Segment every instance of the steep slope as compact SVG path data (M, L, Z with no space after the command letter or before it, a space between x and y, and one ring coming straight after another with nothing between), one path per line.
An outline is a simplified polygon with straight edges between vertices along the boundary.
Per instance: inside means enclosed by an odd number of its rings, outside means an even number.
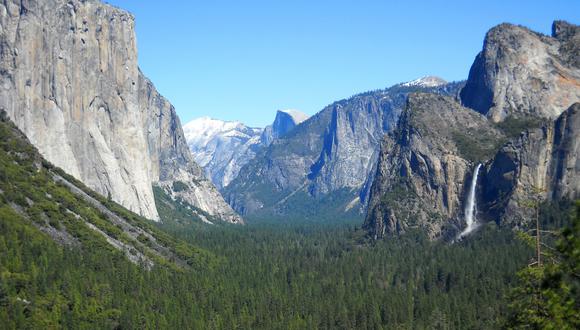
M147 220L129 211L96 193L44 159L2 111L0 117L0 206L4 212L1 221L17 221L27 226L36 228L61 245L77 249L96 249L103 253L120 252L130 261L147 269L152 269L156 264L174 267L187 267L196 263L196 253L205 253L185 244L181 250L176 249L178 242L151 226Z
M478 54L471 68L466 86L461 92L462 103L466 106L472 108L485 115L495 122L499 122L511 116L519 117L530 116L554 119L574 103L580 101L580 63L579 59L580 45L580 27L561 21L555 21L552 26L552 37L545 36L523 27L509 24L502 24L491 29L486 35L482 51Z
M517 138L503 146L491 162L486 165L481 182L481 191L482 213L489 218L508 225L521 227L530 219L533 212L528 206L529 202L536 199L554 201L564 198L572 200L580 198L580 103L576 103L563 113L556 120L544 123L540 128L530 129L524 132Z
M203 169L195 162L187 144L179 119L172 105L156 91L152 83L140 73L140 88L139 92L141 105L140 109L145 112L145 129L147 133L153 184L163 189L165 193L170 196L176 201L182 201L201 211L221 220L232 223L243 223L242 219L232 210L212 183L205 176Z
M355 217L366 202L366 197L376 164L380 142L384 134L393 128L404 104L408 93L419 90L450 95L456 95L462 84L458 82L434 87L409 86L397 85L390 88L361 94L333 103L298 126L285 136L276 140L267 148L263 150L241 170L239 176L224 190L224 194L231 205L239 212L243 214L292 217L306 217L317 218L343 216L351 211Z
M228 185L238 174L241 168L251 160L261 148L266 147L274 140L287 134L299 124L308 118L308 116L296 110L278 110L273 125L270 125L263 129L249 127L239 122L228 122L205 117L196 119L183 126L187 142L197 163L203 167L207 176L211 179L214 184L221 189Z
M419 228L427 232L430 238L439 237L450 222L458 223L463 218L462 209L466 187L465 183L473 174L473 170L477 164L491 157L499 146L505 141L502 133L491 125L484 116L461 106L451 98L423 93L409 94L406 108L398 122L397 129L386 137L383 143L376 176L371 190L368 211L364 226L376 238L403 232L411 228Z
M196 281L197 275L212 271L222 260L215 255L177 239L160 230L150 221L101 196L44 159L21 132L8 119L6 113L2 111L0 117L0 322L2 329L45 328L66 328L73 329L130 328L140 324L147 328L170 323L176 328L192 327L200 316L180 311L176 305L191 307L192 301L199 302L201 298L193 290L202 286ZM161 313L150 313L160 306L169 306L168 301L172 306Z
M161 96L139 70L134 30L134 18L128 13L97 1L34 0L25 2L11 0L0 4L0 48L2 53L0 63L0 106L39 150L43 156L101 194L150 219L158 219L151 185L158 184L168 191L174 182L183 182L187 188L174 194L186 199L194 206L232 222L241 220L224 201L191 158L177 117L172 106Z
M576 62L578 27L564 22L554 22L553 37L542 36L522 27L505 24L495 27L487 34L484 49L476 58L467 83L460 93L462 102L487 117L478 116L476 112L451 103L446 105L432 98L410 98L406 114L400 120L396 131L385 139L371 194L371 199L364 226L375 239L417 227L427 232L431 238L442 236L455 238L457 233L465 228L473 213L477 222L493 221L512 227L526 226L531 218L530 202L534 200L556 201L578 198L580 190L578 155L580 127L577 102L580 91L578 80L580 73ZM444 116L452 109L456 109L455 116Z

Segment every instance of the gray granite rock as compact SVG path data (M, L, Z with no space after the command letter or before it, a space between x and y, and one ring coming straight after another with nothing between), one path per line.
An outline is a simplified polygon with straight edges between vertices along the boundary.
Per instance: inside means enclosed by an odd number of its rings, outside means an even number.
M278 110L273 124L263 129L249 127L240 122L231 122L218 120L207 117L198 118L184 125L184 130L188 144L196 162L204 168L206 174L218 188L222 189L230 184L232 180L236 178L241 168L254 158L260 149L267 147L276 139L284 136L290 132L299 124L308 118L308 116L296 110Z
M566 198L572 200L580 198L580 103L576 103L562 114L554 121L545 122L542 127L528 130L524 132L517 138L502 147L492 161L488 163L483 174L481 196L482 212L491 219L510 226L520 227L528 223L532 218L532 211L529 207L529 202L538 199L551 201Z
M133 15L98 1L31 0L27 1L6 0L0 5L0 106L47 159L82 181L93 189L145 217L156 220L158 216L152 191L152 184L164 185L173 180L183 180L193 185L189 200L194 205L206 210L230 220L240 221L210 183L192 184L204 181L202 173L192 161L184 141L180 125L171 105L156 92L153 86L138 69Z
M493 221L516 228L526 225L532 218L527 204L534 199L553 201L565 198L576 199L580 192L580 163L578 159L580 139L580 72L578 64L579 26L557 21L553 26L553 36L549 37L531 31L523 27L506 24L499 25L488 32L483 50L476 58L470 72L469 79L460 94L462 103L476 111L460 106L449 99L425 95L415 95L409 98L408 105L394 132L384 139L375 179L372 186L368 211L364 225L371 236L378 238L420 227L432 238L455 234L465 226L466 181L473 179L475 166L483 164L475 182L475 200L478 222Z
M347 99L333 103L295 128L286 135L273 141L270 146L260 151L254 159L241 169L237 178L224 190L224 194L230 205L243 214L250 214L262 213L280 215L285 217L304 216L303 207L321 210L312 216L323 217L329 212L339 215L349 211L362 212L366 205L368 193L374 175L381 142L383 135L394 127L405 103L408 93L416 91L426 91L454 96L462 86L462 82L446 84L441 80L431 78L424 81L419 80L406 84L399 84L386 89L359 94Z
M492 157L496 149L503 142L503 135L481 114L463 107L452 98L424 93L417 93L409 96L406 108L398 122L397 129L387 136L382 145L377 171L371 190L367 216L364 225L373 237L378 238L404 232L411 228L421 228L432 238L441 236L449 222L459 224L463 216L462 212L465 199L466 181L470 179L477 164Z
M502 24L493 28L487 33L482 51L478 54L470 71L468 80L461 94L462 103L466 106L472 108L485 115L495 122L500 122L511 116L519 117L530 116L554 119L573 104L580 101L580 27L559 20L553 23L553 36L546 36L532 31L524 27L507 24Z

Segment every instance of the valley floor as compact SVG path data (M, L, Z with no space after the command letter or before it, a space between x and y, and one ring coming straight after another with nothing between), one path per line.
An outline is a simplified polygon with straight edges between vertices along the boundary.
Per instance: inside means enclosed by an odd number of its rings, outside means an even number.
M207 263L189 270L177 271L161 267L146 271L128 262L118 253L115 258L97 251L84 250L80 253L60 247L34 228L19 220L5 221L3 216L0 233L2 282L0 288L0 322L9 328L46 327L90 328L94 327L149 328L295 328L494 328L505 318L505 294L514 281L516 271L526 264L532 252L510 233L488 226L471 239L452 245L430 242L418 235L408 234L401 238L371 243L367 242L353 224L332 225L249 225L245 227L163 224L161 228L212 253L214 257Z

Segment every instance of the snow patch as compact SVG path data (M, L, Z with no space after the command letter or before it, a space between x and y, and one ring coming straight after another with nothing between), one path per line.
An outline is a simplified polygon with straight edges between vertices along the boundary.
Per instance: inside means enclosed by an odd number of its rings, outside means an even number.
M447 84L447 81L446 81L441 78L434 76L426 76L421 78L407 82L401 84L401 86L408 87L435 87Z

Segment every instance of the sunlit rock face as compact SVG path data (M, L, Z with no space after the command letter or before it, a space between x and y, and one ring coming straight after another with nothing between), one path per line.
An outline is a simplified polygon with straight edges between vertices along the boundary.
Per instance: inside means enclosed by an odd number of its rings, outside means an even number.
M404 232L412 228L424 230L431 238L441 237L446 229L461 230L465 225L465 213L468 190L478 164L492 157L496 148L502 142L503 136L483 115L462 106L452 98L424 93L410 95L405 109L395 130L383 140L376 176L371 189L368 211L364 226L374 238L379 238Z
M384 134L392 130L405 104L407 96L410 92L422 91L455 96L463 85L462 83L446 83L441 78L428 77L405 83L395 85L389 88L358 94L346 99L334 102L300 124L283 136L273 140L269 146L263 149L246 165L240 169L239 174L223 191L228 202L241 214L264 214L283 217L304 216L333 218L344 216L361 217L367 203L368 192L375 172L381 142ZM317 210L317 214L304 214L303 208Z
M98 1L31 0L26 2L10 0L0 4L0 106L47 159L82 181L93 189L141 215L154 220L159 219L151 186L156 183L165 187L175 180L185 181L189 188L179 193L194 205L230 221L239 221L239 217L233 212L203 175L189 154L178 119L172 106L159 94L138 68L133 15Z
M565 22L558 21L553 24L552 36L544 36L519 26L502 24L488 31L482 52L476 57L465 86L460 93L461 106L454 100L428 95L414 95L409 98L407 107L394 130L383 142L364 226L372 237L379 238L418 228L426 232L431 238L445 237L456 238L455 234L470 231L465 224L475 221L495 221L501 225L517 228L525 227L532 218L530 202L537 199L550 201L579 198L580 194L580 164L578 157L580 146L580 92L579 27ZM472 182L473 191L466 188L466 182Z
M484 184L482 194L483 209L490 218L508 225L518 227L525 225L532 217L533 210L526 206L529 202L538 198L554 201L564 198L572 200L580 198L580 103L576 103L563 113L554 121L548 121L538 128L526 130L517 138L503 146L491 162L487 165L483 180Z
M540 117L554 119L580 99L580 27L561 21L555 21L552 36L545 36L521 26L502 24L493 28L487 33L482 51L478 54L470 71L466 86L461 93L462 103L466 106L475 109L497 123L511 116L521 117L526 116Z

